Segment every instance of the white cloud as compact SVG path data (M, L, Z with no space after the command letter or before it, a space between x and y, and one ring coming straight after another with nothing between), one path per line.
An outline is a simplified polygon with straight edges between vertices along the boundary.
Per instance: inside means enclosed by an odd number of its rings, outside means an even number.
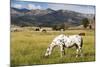
M36 8L35 5L29 4L28 3L28 7L27 5L28 9L35 9Z
M39 5L29 4L28 3L27 8L31 10L32 9L41 9L41 6Z
M16 8L20 8L18 9L22 8L22 5L20 4L14 4L15 9Z
M90 5L96 5L95 0L19 0L22 1L33 1L42 2L46 2L59 3L66 3L73 4L77 4Z
M39 9L43 8L39 5L36 7Z
M93 13L94 14L95 13L95 9L94 6L84 5L77 5L65 4L48 4L49 7L55 10L63 9L64 10L69 10L78 12L83 13Z
M69 8L69 6L64 4L48 4L49 7L55 10L64 9L65 10Z

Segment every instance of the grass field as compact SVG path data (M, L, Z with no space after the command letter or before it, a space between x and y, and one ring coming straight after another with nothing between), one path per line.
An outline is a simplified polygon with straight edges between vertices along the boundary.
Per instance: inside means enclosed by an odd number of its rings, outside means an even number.
M60 57L60 51L59 47L56 47L53 51L51 55L52 56L50 56L47 58L43 57L45 53L46 49L51 42L52 42L53 38L60 34L62 34L58 31L53 31L45 33L43 32L30 31L16 32L11 32L11 64L12 66L27 65L33 65L48 64L64 63L82 62L96 61L95 60L95 42L94 31L92 30L67 30L63 33L67 35L79 34L81 32L85 32L86 34L87 35L83 36L83 57L80 57L76 58L75 55L75 48L72 48L66 49L66 56L63 56L63 58Z

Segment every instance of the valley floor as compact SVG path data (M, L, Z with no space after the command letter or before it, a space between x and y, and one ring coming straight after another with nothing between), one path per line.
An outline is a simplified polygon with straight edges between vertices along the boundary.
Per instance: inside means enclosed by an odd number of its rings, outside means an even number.
M80 34L78 33L83 32L87 35L83 36L83 57L80 57L76 58L75 55L75 48L72 48L66 49L66 56L65 56L62 58L60 58L60 51L59 47L56 47L53 51L50 57L46 58L44 56L46 49L52 41L54 37L55 37L60 34L62 33L58 31L49 31L51 32L47 31L46 33L42 32L30 31L32 32L28 31L16 32L11 32L11 66L27 65L34 65L47 64L51 64L66 63L82 62L86 62L95 61L95 34L94 30L68 30L64 31L65 36L66 35L69 35Z

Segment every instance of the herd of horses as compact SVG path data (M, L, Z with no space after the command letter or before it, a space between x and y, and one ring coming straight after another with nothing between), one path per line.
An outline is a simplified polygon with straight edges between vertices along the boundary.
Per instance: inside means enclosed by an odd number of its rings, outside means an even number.
M11 32L22 32L24 30L21 28L13 28L12 27ZM47 30L45 29L40 28L42 29L38 28L35 28L37 29L33 29L33 31L38 31L43 32L47 32Z

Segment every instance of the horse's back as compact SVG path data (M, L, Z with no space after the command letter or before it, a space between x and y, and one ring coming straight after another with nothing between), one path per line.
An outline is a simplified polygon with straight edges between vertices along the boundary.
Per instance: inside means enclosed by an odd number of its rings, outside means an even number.
M83 38L79 35L72 35L68 37L71 39L77 39L75 40L80 39Z
M82 36L78 35L73 35L72 39L74 43L78 44L76 45L81 45L83 41Z
M66 35L62 34L60 35L56 37L55 37L53 41L57 41L63 39L63 37Z

